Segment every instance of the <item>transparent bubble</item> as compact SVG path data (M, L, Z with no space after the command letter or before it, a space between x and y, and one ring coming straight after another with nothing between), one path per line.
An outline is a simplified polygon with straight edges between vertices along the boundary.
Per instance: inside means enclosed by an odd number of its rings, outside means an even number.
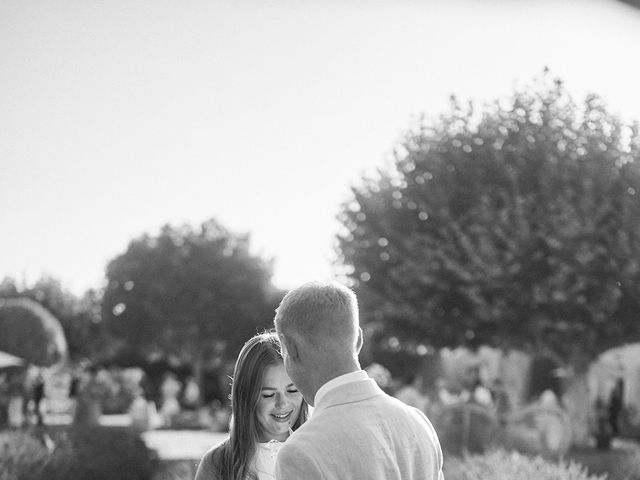
M418 218L422 221L426 221L429 217L428 213L423 211L421 211L420 213L419 211Z
M380 237L377 242L380 247L385 247L389 244L388 239L387 239L384 237Z
M390 259L390 255L386 252L381 252L379 256L381 260L386 262L387 261Z
M362 213L364 212L360 212L356 214L356 219L361 222L362 222L366 220L366 214Z
M469 145L464 145L463 148L462 148L465 153L471 153L472 151L472 147Z
M135 284L132 280L129 280L124 283L123 287L125 291L130 291L134 288Z
M636 190L632 187L629 187L627 190L627 191L629 194L630 195L634 195L636 194Z
M360 275L360 280L364 282L365 282L369 281L371 277L369 273L367 272L362 272Z

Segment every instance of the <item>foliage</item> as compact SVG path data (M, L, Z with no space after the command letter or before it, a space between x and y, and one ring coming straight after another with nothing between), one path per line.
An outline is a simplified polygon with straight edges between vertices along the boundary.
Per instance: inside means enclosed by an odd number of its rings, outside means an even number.
M447 480L483 480L487 479L504 480L605 480L606 476L589 475L586 469L580 464L573 462L560 461L556 463L545 460L541 457L530 457L514 452L508 452L501 450L495 450L483 455L470 455L463 457L447 457L444 470L444 475Z
M606 450L596 450L592 448L573 449L567 455L567 459L577 462L585 466L591 473L598 474L606 474L610 480L637 480L640 476L640 448L636 442L623 442L616 441L613 448Z
M637 125L627 125L609 112L598 97L590 95L578 106L561 82L546 75L533 86L516 91L510 102L497 102L478 112L453 100L451 111L431 126L423 119L398 147L395 166L353 188L353 199L345 205L340 218L345 228L338 240L345 273L359 292L364 320L402 339L421 339L436 346L491 344L545 352L561 363L582 369L601 352L614 345L640 338L640 222L640 138Z
M50 473L55 478L62 478L62 473L66 473L65 463L62 459L65 455L61 449L53 454L40 439L23 431L6 431L0 433L0 480L23 480L41 478L51 478Z
M0 350L18 356L33 364L44 366L48 366L60 361L66 357L67 347L65 336L58 320L47 310L36 302L28 298L14 298L12 299L0 299Z
M67 478L102 480L145 480L150 479L156 467L157 458L153 451L149 450L139 435L127 429L119 429L100 427L71 428L67 438L73 447L73 459L72 476Z
M620 1L634 7L640 8L640 0L620 0Z
M112 343L106 336L100 317L100 296L97 291L90 290L79 298L64 288L59 280L51 277L44 276L31 285L19 286L16 281L6 277L0 285L0 297L7 298L25 297L36 301L53 314L59 321L64 331L67 342L69 357L76 361L87 358L95 360L105 356Z
M157 459L154 453L148 449L140 437L129 430L100 427L84 428L76 428L69 430L50 434L45 431L32 432L24 431L11 431L0 434L0 480L31 480L35 478L43 478L53 480L150 480L157 467Z
M249 253L249 236L236 236L211 219L199 228L165 226L157 236L144 235L132 241L126 251L111 261L107 268L108 285L104 294L102 310L104 320L113 334L124 341L133 350L139 350L149 359L167 358L202 369L207 362L220 364L224 358L234 358L242 344L257 330L270 327L277 293L270 284L271 268L269 263Z

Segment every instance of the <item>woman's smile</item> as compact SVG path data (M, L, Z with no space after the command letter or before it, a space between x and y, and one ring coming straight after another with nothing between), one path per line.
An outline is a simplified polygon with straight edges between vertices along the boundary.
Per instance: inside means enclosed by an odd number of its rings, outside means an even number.
M285 422L289 420L293 411L288 411L290 412L279 414L270 414L277 420L275 421L280 421Z

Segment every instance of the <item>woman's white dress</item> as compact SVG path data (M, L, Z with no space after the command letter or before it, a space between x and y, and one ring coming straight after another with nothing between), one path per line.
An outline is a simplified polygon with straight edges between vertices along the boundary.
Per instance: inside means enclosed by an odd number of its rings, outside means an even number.
M275 463L278 452L283 443L277 440L272 440L265 443L259 443L254 457L253 468L257 474L259 480L275 480Z

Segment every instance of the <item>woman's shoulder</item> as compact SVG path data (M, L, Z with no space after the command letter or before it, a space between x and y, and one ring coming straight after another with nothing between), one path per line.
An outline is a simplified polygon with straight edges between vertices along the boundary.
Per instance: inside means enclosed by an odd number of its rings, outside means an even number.
M223 453L227 445L228 439L225 440L209 449L202 457L197 470L195 480L216 480L220 478L220 468L222 463Z

